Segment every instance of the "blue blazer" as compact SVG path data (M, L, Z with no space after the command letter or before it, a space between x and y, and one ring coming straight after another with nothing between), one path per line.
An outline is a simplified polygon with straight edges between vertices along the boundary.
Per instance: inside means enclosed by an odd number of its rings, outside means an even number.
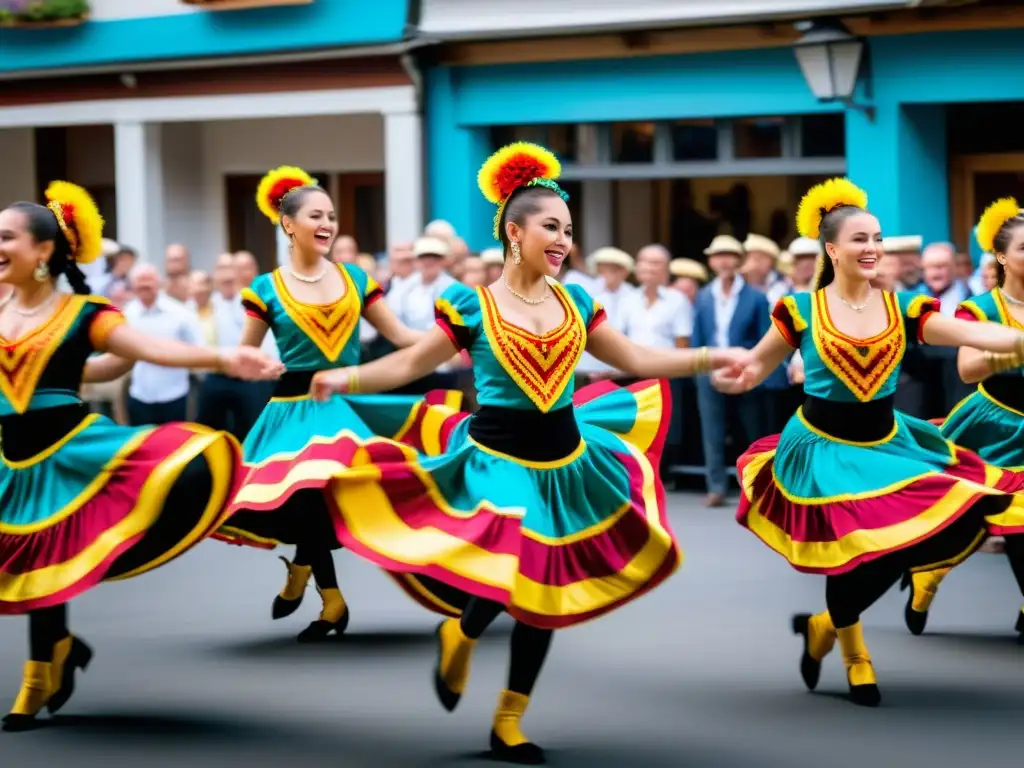
M728 328L728 342L730 346L752 349L760 341L771 325L770 310L767 299L761 292L744 283L739 293L736 308ZM698 292L694 306L694 328L691 340L691 347L716 346L715 310L715 300L710 283ZM788 387L785 366L781 366L767 378L763 385L773 390Z

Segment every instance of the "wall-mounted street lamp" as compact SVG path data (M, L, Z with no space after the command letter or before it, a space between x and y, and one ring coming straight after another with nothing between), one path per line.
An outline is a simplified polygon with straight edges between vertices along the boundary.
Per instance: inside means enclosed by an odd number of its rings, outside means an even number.
M856 103L853 98L861 72L865 68L867 47L865 40L854 35L839 20L825 19L812 22L800 22L795 27L804 34L794 45L794 53L808 86L816 98L824 102L838 101L865 114L870 120L874 118L875 107Z

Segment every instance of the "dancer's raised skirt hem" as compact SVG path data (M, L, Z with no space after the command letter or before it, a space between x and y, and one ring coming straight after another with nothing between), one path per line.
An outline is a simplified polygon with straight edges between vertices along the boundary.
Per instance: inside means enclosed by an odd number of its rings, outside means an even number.
M579 427L579 444L563 458L543 461L518 458L486 446L470 436L470 420L456 421L446 434L444 453L436 457L419 457L407 446L381 438L364 441L353 448L351 467L337 475L330 487L337 538L347 547L388 571L424 575L472 595L503 603L514 618L537 627L563 628L600 616L640 596L665 580L680 564L682 556L668 522L658 467L671 407L666 382L644 381L626 388L605 381L577 391L572 407L560 415ZM528 438L536 444L553 438L541 432Z

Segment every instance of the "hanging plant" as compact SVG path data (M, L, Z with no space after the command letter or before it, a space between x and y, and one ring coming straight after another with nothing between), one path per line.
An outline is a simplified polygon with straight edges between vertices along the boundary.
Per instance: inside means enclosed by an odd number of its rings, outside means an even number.
M292 5L302 5L311 4L315 0L179 0L185 4L195 6L209 10L237 10Z
M90 8L87 0L0 0L0 26L17 27L40 27L73 26L83 23L88 19Z

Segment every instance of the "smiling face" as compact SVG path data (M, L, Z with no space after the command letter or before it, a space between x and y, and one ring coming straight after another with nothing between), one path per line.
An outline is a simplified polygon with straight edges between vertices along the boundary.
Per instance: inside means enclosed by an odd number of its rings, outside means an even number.
M573 233L571 218L567 204L555 193L537 193L530 201L529 212L524 216L521 225L509 220L505 226L509 241L519 243L523 266L552 277L557 276L572 247Z
M282 225L291 238L295 248L304 253L315 253L322 257L328 256L331 251L332 243L337 232L336 216L332 201L326 193L318 189L310 189L291 193L302 196L297 200L297 209L291 214L285 213L282 217Z
M844 216L840 222L834 236L825 243L826 256L832 260L837 275L842 275L853 281L871 280L877 277L878 263L882 253L882 237L879 223L876 217L866 211L857 211Z
M34 280L33 272L40 263L48 262L53 252L54 240L37 240L30 230L29 212L15 207L6 209L0 212L0 283L6 283L15 286L26 284Z

